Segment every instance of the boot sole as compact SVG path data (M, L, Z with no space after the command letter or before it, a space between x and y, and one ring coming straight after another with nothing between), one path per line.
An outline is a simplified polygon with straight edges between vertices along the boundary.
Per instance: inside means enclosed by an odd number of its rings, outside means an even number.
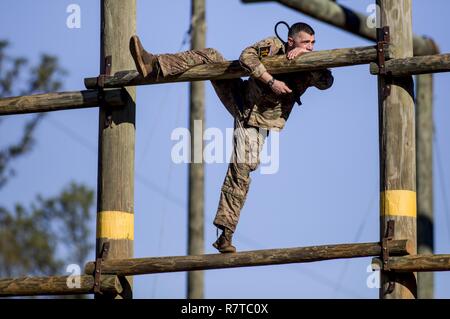
M139 73L145 78L148 74L146 69L144 63L142 56L140 53L143 49L139 39L137 36L132 36L130 40L130 51L134 61Z
M221 253L234 253L236 252L236 248L232 246L229 246L225 248L220 249L218 245L215 242L211 245L215 248Z

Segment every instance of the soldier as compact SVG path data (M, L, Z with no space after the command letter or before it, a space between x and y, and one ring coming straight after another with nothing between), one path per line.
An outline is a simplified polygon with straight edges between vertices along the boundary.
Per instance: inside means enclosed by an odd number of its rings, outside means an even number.
M269 37L243 50L239 59L240 65L250 73L249 79L245 81L241 79L217 80L211 81L217 95L234 119L234 126L233 151L221 191L218 209L213 224L223 232L212 245L222 253L233 253L237 250L232 244L232 236L236 229L242 208L246 199L251 179L250 172L255 171L259 164L259 156L269 129L281 130L284 126L295 103L301 104L300 97L310 85L322 90L327 89L333 84L333 77L329 70L325 70L310 72L298 72L273 76L269 74L261 61L261 58L278 55L286 55L287 59L291 60L304 53L313 51L315 40L314 30L308 25L304 23L296 23L289 28L288 37L288 42L284 43L276 37ZM137 69L142 76L164 77L177 75L196 65L225 61L223 57L217 50L209 48L172 54L154 55L144 50L138 36L133 36L130 40L130 50L136 65Z

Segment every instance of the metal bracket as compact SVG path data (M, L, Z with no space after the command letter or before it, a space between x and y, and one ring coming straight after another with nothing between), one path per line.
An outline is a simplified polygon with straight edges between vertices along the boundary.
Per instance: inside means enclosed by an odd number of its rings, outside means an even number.
M106 106L104 86L105 79L111 75L112 57L113 56L109 55L105 57L105 63L104 74L100 74L97 78L98 95L98 99L100 103L100 107L103 108ZM108 127L112 127L112 110L110 107L106 107L105 110L105 128Z
M390 220L387 222L387 226L386 230L385 235L382 240L382 254L383 270L386 271L390 271L389 260L389 241L393 241L392 240L394 236L395 225L395 221L394 220ZM390 279L391 275L387 274L388 280L388 287L385 293L389 295L393 291L395 286L395 282L391 280Z
M394 230L395 224L394 220L389 220L387 224L385 235L382 240L382 252L383 266L383 270L389 271L390 270L389 265L389 249L388 242L392 240L394 235Z
M379 69L379 74L382 75L386 75L385 62L386 58L385 53L385 48L389 45L390 41L390 37L389 28L388 26L385 26L381 28L377 28L377 62Z
M376 44L377 52L377 64L379 69L378 74L385 77L385 83L382 89L382 93L383 99L390 95L391 89L391 80L386 71L385 65L386 59L386 54L385 52L390 43L390 32L388 26L384 26L384 27L376 29L377 33L377 46Z
M102 294L101 289L101 274L102 262L106 259L109 249L110 245L109 241L102 244L102 249L99 256L96 258L94 272L94 293L101 294Z
M384 86L382 88L382 95L383 99L384 99L390 95L391 91L392 77L388 75L386 75L384 81Z

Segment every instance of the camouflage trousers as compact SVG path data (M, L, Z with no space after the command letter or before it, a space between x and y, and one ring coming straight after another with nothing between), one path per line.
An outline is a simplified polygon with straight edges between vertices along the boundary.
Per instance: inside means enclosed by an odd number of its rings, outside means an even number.
M250 174L252 171L256 170L260 162L260 154L267 134L267 130L252 126L246 125L244 118L244 108L243 95L244 81L240 78L236 79L216 80L211 82L219 98L234 119L233 150L221 191L217 212L213 222L215 226L221 229L225 227L234 232L238 223L241 211L245 202L251 181ZM198 65L224 61L223 57L216 49L201 49L172 54L157 55L161 73L165 76L173 76L183 72L192 67Z
M239 221L240 213L245 203L251 180L250 173L258 168L260 161L260 155L268 131L261 128L246 125L241 119L235 118L233 142L233 150L221 191L217 212L213 224L222 230L224 226L234 232Z
M159 61L160 71L164 77L177 75L184 72L192 67L199 65L225 61L221 53L214 49L210 48L186 51L174 54L165 54L157 55L158 63ZM211 81L217 95L230 114L235 118L242 116L243 105L242 94L243 81L239 78L235 79L219 80Z

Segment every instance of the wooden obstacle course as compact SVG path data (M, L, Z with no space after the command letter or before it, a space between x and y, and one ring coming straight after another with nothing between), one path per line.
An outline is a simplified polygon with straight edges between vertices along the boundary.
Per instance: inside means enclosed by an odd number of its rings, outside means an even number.
M446 271L450 271L450 254L435 254L433 255L414 255L399 257L390 257L388 262L389 264L390 271L399 272L423 272ZM381 269L382 261L378 258L374 258L372 262L374 270Z
M0 115L6 115L21 114L43 112L85 108L98 107L100 102L98 90L86 90L82 91L76 91L52 93L41 94L4 98L0 99ZM123 106L124 94L122 89L105 90L104 98L109 107Z
M262 61L270 74L278 74L294 72L319 70L321 69L366 64L376 61L377 55L377 49L373 46L367 46L365 47L346 48L309 52L304 54L293 60L287 60L285 56L277 56L265 58ZM239 61L227 61L196 66L177 76L153 78L150 77L144 78L135 70L117 72L112 76L105 78L104 83L105 88L155 84L192 81L228 79L249 76L248 72L240 66ZM97 76L83 80L87 89L97 89L98 80ZM389 47L385 51L386 58L389 58Z
M383 248L379 242L371 243L345 244L252 251L228 254L119 259L105 260L102 264L101 291L113 295L120 294L123 290L117 276L125 276L184 271L311 262L335 259L380 256ZM51 93L0 99L0 115L5 115L52 111L78 108L95 107L103 101L106 107L120 106L124 108L132 102L129 94L125 92L125 86L147 85L164 83L238 78L250 74L240 66L239 61L226 61L219 63L197 66L177 76L157 79L143 78L134 70L117 71L112 75L102 75L102 88L98 87L99 77L85 78L85 85L89 90L83 91ZM380 56L375 46L360 47L318 51L305 54L291 61L282 56L266 58L263 62L269 72L275 74L306 71L365 64L370 64L370 73L379 75L380 66L374 63ZM68 276L30 277L0 279L0 296L70 294L93 293L95 285L94 262L86 263L85 274L80 277L80 288L69 288L67 284ZM450 54L436 54L438 49L432 40L421 37L414 37L414 54L427 56L392 58L389 47L385 48L384 76L391 77L450 71ZM390 251L382 265L388 264L390 272L442 271L450 270L450 255L416 255L411 240L390 240L387 244ZM312 15L345 29L346 25L341 22L347 11L342 11L343 7L331 1L315 0L310 7L301 7ZM363 22L362 29L347 29L358 35L375 40L375 29L363 30L366 25ZM336 14L332 20L326 10L316 10L322 6L331 6ZM396 153L391 144L390 149L381 155L384 159ZM294 5L307 2L284 0L277 0L281 3ZM392 168L397 170L399 161L395 160ZM355 14L361 22L366 16ZM380 94L382 100L389 99L388 95ZM383 125L387 128L400 127L395 125ZM109 184L120 187L115 180ZM131 147L123 153L134 152ZM121 88L110 90L103 90L103 88ZM374 263L381 262L379 258L375 258ZM247 0L246 2L258 2L258 0ZM121 52L118 48L111 45L116 51ZM104 163L110 163L108 157ZM401 227L407 224L400 222ZM397 19L405 19L400 15ZM390 114L385 118L393 118Z
M446 72L450 72L450 54L436 54L438 55L421 56L415 57L411 57L400 59L393 59L386 61L385 65L385 69L388 74L392 76L403 76L423 74ZM379 68L377 64L371 62L370 67L370 73L375 75L379 75Z
M76 278L78 276L58 276L36 277L5 278L0 280L0 297L19 296L52 295L65 295L86 294L90 294L94 293L94 277L90 275L82 275ZM100 283L100 288L101 292L112 294L120 294L122 291L122 287L117 276L105 275L107 276L101 276ZM79 287L71 287L71 285L76 283L76 281L79 281Z
M325 260L362 257L379 256L381 253L381 244L376 242L371 243L340 244L306 247L260 250L234 253L232 254L215 254L191 256L178 256L112 260L107 260L102 263L102 273L107 274L112 274L124 276L171 272L203 270L212 269L270 265L312 262ZM405 255L410 253L412 244L405 240L396 240L389 243L389 250L392 255ZM86 264L85 271L86 274L92 274L94 270L94 263L90 262Z

